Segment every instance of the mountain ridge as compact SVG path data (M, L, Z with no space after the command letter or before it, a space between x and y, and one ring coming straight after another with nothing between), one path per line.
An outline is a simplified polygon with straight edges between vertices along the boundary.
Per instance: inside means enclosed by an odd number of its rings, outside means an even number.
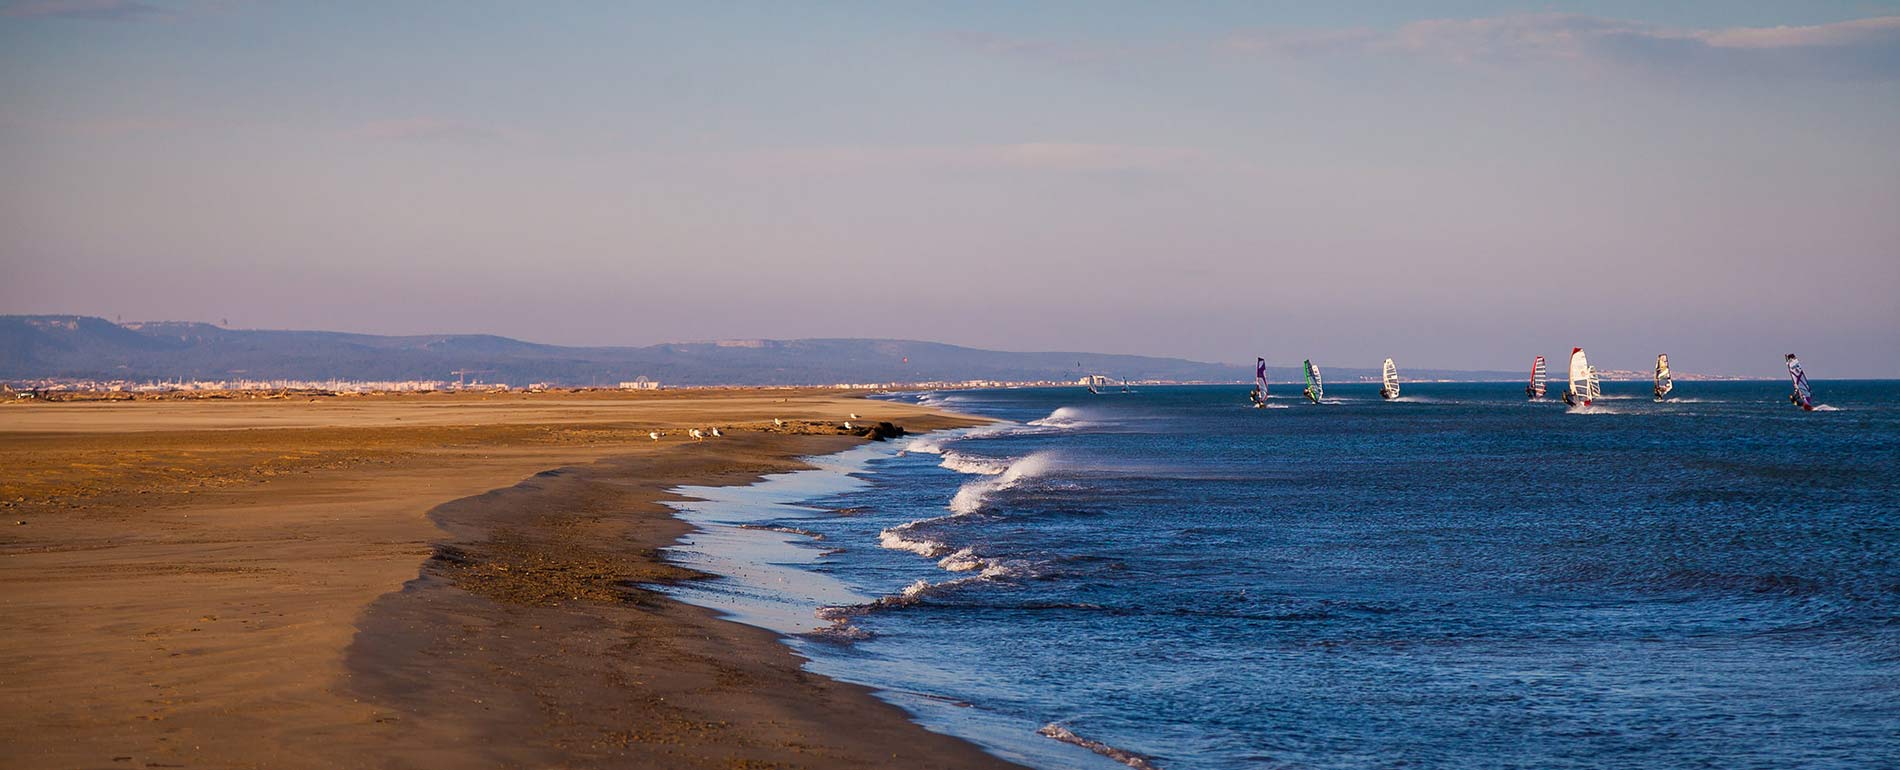
M927 341L871 338L738 339L663 343L646 346L559 346L488 334L380 335L331 331L233 329L201 322L153 321L119 323L84 315L0 315L0 380L47 379L153 381L226 380L448 380L465 371L485 380L519 385L537 381L572 386L609 386L643 376L670 385L802 385L854 383L958 382L972 380L1073 382L1086 372L1131 380L1235 382L1250 379L1252 365L1204 362L1164 357L1060 351L995 351ZM1421 369L1407 372L1409 379L1506 379L1512 373ZM1338 380L1376 376L1376 369L1329 368Z

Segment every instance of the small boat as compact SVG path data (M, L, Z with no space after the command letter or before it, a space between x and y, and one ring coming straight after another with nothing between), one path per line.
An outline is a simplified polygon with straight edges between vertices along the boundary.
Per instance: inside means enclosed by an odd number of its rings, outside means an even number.
M1541 400L1547 393L1547 371L1545 358L1540 355L1534 358L1530 376L1530 381L1525 390L1527 397L1531 400Z
M1667 354L1659 354L1656 361L1653 392L1655 401L1660 402L1664 401L1673 388L1673 380L1671 371L1669 366Z
M1254 408L1265 408L1267 404L1268 392L1268 382L1264 358L1256 358L1256 374L1254 388L1250 395L1250 399L1253 404Z
M1303 362L1305 376L1307 385L1302 393L1313 403L1318 405L1323 398L1323 384L1319 368L1308 359Z
M1811 411L1815 409L1808 380L1800 363L1795 354L1790 353L1785 356L1785 361L1793 383L1794 390L1790 397L1791 402L1806 411Z
M1400 391L1398 373L1393 359L1388 358L1383 362L1381 397L1387 400L1397 399Z
M1571 406L1590 406L1594 400L1600 396L1600 387L1596 369L1589 364L1583 348L1573 348L1569 368L1568 387L1563 397L1564 402Z

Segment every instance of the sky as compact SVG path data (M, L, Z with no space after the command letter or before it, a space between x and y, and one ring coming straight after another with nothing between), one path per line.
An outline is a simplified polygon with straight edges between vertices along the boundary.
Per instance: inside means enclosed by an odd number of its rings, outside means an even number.
M1419 367L1513 370L1581 344L1601 368L1643 369L1665 351L1678 372L1780 377L1782 353L1799 352L1815 377L1900 377L1900 0L1680 0L1676 2L714 2L245 2L234 0L0 0L0 313L58 313L393 334L490 333L556 344L625 345L728 338L897 337L1012 350L1072 350L1373 367L1387 355Z

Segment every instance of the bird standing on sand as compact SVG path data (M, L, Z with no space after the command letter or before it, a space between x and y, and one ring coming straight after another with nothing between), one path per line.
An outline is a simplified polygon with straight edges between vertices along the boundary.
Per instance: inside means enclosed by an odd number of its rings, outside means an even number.
M784 427L784 421L778 418L774 418L773 422L775 426L780 427Z
M689 435L695 440L703 440L705 434L699 429L690 429Z
M712 428L710 432L712 437L722 437L723 435L719 429L715 427L716 428Z
M851 423L847 421L843 423L844 429L848 430L852 430L854 429Z
M860 419L859 415L855 413L852 413L848 415L850 419Z
M649 438L654 441L658 441L661 437L662 433L655 431L648 434Z

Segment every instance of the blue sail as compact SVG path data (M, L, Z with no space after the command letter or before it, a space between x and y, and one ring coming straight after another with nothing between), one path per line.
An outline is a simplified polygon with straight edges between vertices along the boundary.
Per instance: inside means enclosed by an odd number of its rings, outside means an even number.
M1794 392L1791 396L1792 401L1806 410L1813 410L1811 390L1803 368L1794 353L1786 354L1785 360L1793 382Z

